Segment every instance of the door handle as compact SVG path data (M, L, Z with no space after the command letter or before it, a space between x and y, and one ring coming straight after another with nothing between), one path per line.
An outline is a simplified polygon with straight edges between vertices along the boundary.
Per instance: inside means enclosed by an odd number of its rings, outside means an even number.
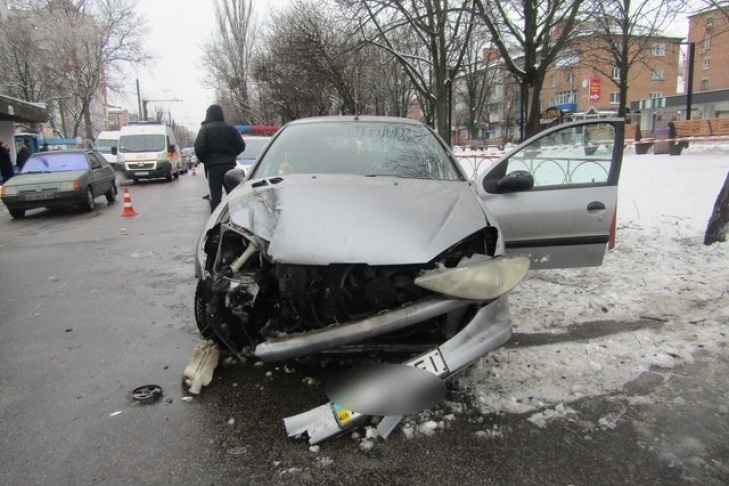
M606 207L604 203L598 201L594 201L590 203L589 203L587 207L587 211L590 212L597 212L606 210Z

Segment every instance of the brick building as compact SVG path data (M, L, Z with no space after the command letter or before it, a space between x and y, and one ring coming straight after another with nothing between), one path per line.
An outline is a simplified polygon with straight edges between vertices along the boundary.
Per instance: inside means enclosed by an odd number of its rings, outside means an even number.
M695 44L695 51L693 85L694 92L724 89L729 88L729 78L726 74L729 68L729 20L724 12L717 8L709 8L689 16L689 23L688 42ZM688 91L688 76L686 76L686 85L683 90ZM723 7L729 7L729 2L724 2Z
M601 41L598 37L589 35L581 38L573 45L572 49L564 54L547 73L541 95L542 108L557 107L566 112L579 113L592 108L598 111L608 111L617 112L621 102L619 98L619 70L608 62L607 50L598 48ZM647 98L661 98L677 94L681 38L656 36L643 43L645 51L639 56L642 60L633 64L628 75L629 84L628 99L624 104L629 107L631 101Z

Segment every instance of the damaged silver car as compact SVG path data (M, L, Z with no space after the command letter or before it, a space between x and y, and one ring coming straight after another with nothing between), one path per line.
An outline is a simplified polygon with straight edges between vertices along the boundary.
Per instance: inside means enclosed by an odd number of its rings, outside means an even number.
M533 269L600 265L613 228L623 144L623 120L614 119L564 124L541 133L471 178L445 144L432 130L419 122L397 118L356 116L311 118L293 121L277 132L251 170L209 218L197 247L195 313L200 333L238 356L254 356L264 361L284 360L322 352L376 350L408 352L414 357L405 363L447 380L510 339L512 325L506 295ZM368 420L367 412L329 403L284 420L289 436L307 436L312 445L346 431ZM387 437L402 417L392 414L379 422L380 434Z

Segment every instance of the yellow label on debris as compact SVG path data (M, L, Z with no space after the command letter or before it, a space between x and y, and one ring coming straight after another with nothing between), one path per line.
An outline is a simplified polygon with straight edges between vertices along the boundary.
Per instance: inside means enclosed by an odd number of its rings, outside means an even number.
M343 425L351 421L352 417L351 411L350 411L346 409L341 409L337 411L337 417L339 422Z

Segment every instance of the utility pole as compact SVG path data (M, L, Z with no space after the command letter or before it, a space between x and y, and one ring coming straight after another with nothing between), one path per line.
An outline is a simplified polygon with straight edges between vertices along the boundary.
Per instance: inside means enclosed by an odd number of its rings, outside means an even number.
M138 113L141 118L142 116L142 102L141 98L140 89L139 79L137 77L136 82L136 86L138 102Z

